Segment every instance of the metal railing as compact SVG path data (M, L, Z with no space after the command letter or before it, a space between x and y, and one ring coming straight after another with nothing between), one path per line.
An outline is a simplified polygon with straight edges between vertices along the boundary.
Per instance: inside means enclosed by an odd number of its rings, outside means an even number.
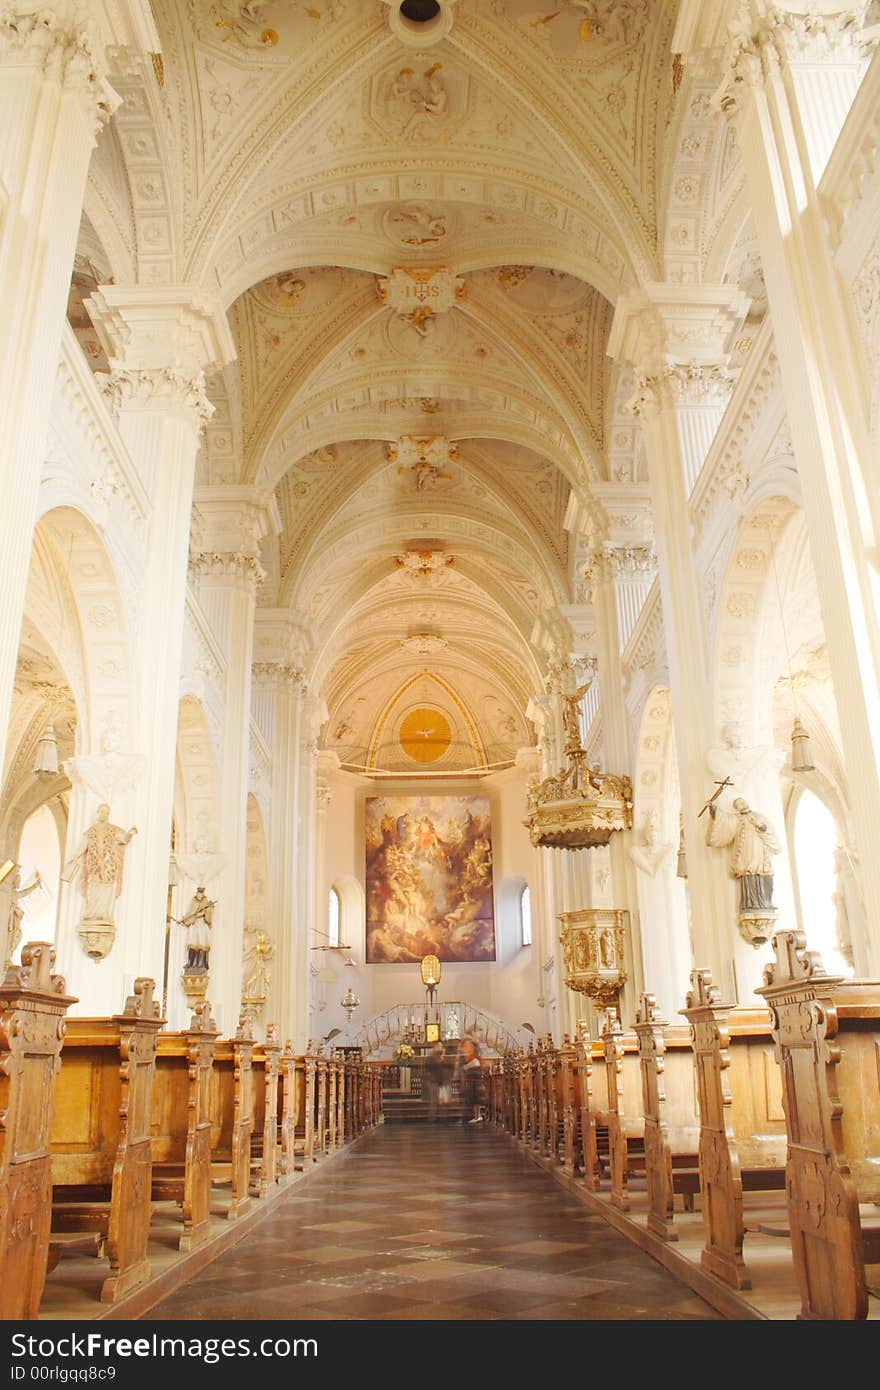
M406 1004L398 1004L366 1021L360 1028L344 1038L345 1045L361 1046L367 1056L378 1053L388 1044L415 1032L424 1039L426 1023L439 1023L441 1039L475 1038L488 1052L500 1055L522 1048L527 1049L529 1042L534 1040L534 1034L527 1028L514 1026L487 1011L461 1001L444 1002L431 1006L423 1001Z

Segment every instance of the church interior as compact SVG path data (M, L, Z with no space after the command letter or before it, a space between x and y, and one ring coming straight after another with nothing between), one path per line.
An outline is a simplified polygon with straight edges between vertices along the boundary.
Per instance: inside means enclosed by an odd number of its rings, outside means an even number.
M0 1319L83 1319L872 1319L880 1316L880 631L880 4L870 0L133 0L8 0L0 10L0 472L0 749L0 909L5 945L0 1007Z

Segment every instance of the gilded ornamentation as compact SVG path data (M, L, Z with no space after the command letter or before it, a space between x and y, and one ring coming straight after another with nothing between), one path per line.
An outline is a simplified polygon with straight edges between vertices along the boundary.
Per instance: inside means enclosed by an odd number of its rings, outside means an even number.
M565 984L573 991L586 994L599 1008L607 1008L616 1004L620 992L627 979L625 964L625 944L629 913L619 909L594 908L561 914L559 919L562 925L561 941L565 965Z

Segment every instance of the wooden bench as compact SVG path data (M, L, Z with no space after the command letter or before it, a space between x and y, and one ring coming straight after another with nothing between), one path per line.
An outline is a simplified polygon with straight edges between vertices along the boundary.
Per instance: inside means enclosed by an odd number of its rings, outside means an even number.
M580 1150L584 1184L590 1191L598 1191L601 1177L599 1130L594 1092L594 1064L604 1065L604 1047L592 1040L584 1022L578 1023L578 1031L575 1043L575 1067L580 1107ZM607 1128L603 1127L603 1149L607 1154Z
M707 970L692 971L686 1009L680 1011L689 1021L695 1062L700 1119L699 1160L701 1202L707 1238L700 1260L704 1268L736 1289L751 1288L751 1277L743 1258L743 1192L784 1190L786 1142L781 1075L775 1059L770 1014L762 1009L735 1008L720 1002L720 993Z
M233 1039L220 1040L215 1044L211 1083L210 1107L212 1131L211 1160L211 1180L213 1185L231 1185L231 1196L226 1215L228 1220L235 1220L249 1204L251 1138L253 1126L253 1077L252 1062L254 1043L249 1023L242 1019Z
M693 1054L689 1028L670 1025L657 1013L655 996L643 993L634 1028L638 1038L644 1122L644 1163L648 1197L648 1229L664 1240L677 1240L678 1234L674 1227L674 1195L683 1194L685 1210L692 1210L695 1192L699 1191L699 1153L700 1125Z
M792 1249L802 1302L800 1319L865 1319L869 1306L864 1263L880 1261L880 1225L877 1210L880 1199L880 982L847 980L827 975L817 954L807 950L803 934L780 930L773 939L775 962L765 968L765 984L759 991L771 1008L773 1037L783 1080L787 1135L787 1212Z
M101 1301L113 1301L148 1279L147 1243L151 1213L151 1105L158 1037L161 1026L158 1003L153 1003L154 980L136 979L133 993L126 1001L123 1013L107 1019L70 1019L61 1054L61 1069L57 1079L51 1140L52 1160L52 1232L95 1231L109 1260L110 1271L101 1288Z
M317 1047L315 1063L314 1123L313 1157L318 1157L326 1154L328 1150L328 1107L329 1085L328 1060L325 1054L323 1044Z
M303 1141L297 1139L298 1127L305 1122L302 1113L304 1100L305 1058L297 1058L294 1053L291 1040L287 1040L279 1059L279 1094L278 1103L280 1152L279 1163L280 1173L284 1176L295 1171L297 1155L303 1155Z
M644 1118L641 1100L641 1073L638 1050L638 1040L633 1032L624 1033L616 1008L611 1007L606 1010L601 1035L604 1066L604 1086L598 1081L594 1092L596 1124L607 1127L610 1177L610 1196L612 1204L623 1210L629 1210L628 1179L634 1156L644 1154Z
M7 964L0 988L0 1268L0 1320L36 1319L46 1278L51 1220L52 1161L50 1145L56 1078L59 1070L66 1011L77 1000L65 994L64 978L52 973L56 952L50 943L30 942L23 945L20 965Z
M580 1127L580 1114L581 1106L576 1048L566 1034L559 1055L559 1106L562 1119L562 1162L565 1173L570 1177L575 1177L579 1171L581 1160Z
M212 1131L210 1105L214 1046L219 1033L206 1000L195 1008L189 1030L173 1031L159 1033L152 1101L151 1136L152 1160L152 1200L180 1203L182 1227L177 1247L183 1251L195 1250L210 1233L211 1155Z
M281 1051L276 1025L268 1025L265 1043L254 1045L252 1057L253 1083L253 1126L251 1138L251 1170L255 1178L258 1196L263 1199L273 1190L278 1177L279 1122L278 1117L280 1058Z

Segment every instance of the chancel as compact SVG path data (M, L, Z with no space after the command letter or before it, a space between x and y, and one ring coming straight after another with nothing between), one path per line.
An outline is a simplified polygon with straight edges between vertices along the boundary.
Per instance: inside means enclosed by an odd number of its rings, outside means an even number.
M491 1319L878 1318L880 1204L880 609L875 574L880 488L880 3L837 0L380 0L8 0L0 15L0 267L6 293L0 331L0 749L0 918L6 925L0 1001L0 1317L118 1317L455 1320Z

